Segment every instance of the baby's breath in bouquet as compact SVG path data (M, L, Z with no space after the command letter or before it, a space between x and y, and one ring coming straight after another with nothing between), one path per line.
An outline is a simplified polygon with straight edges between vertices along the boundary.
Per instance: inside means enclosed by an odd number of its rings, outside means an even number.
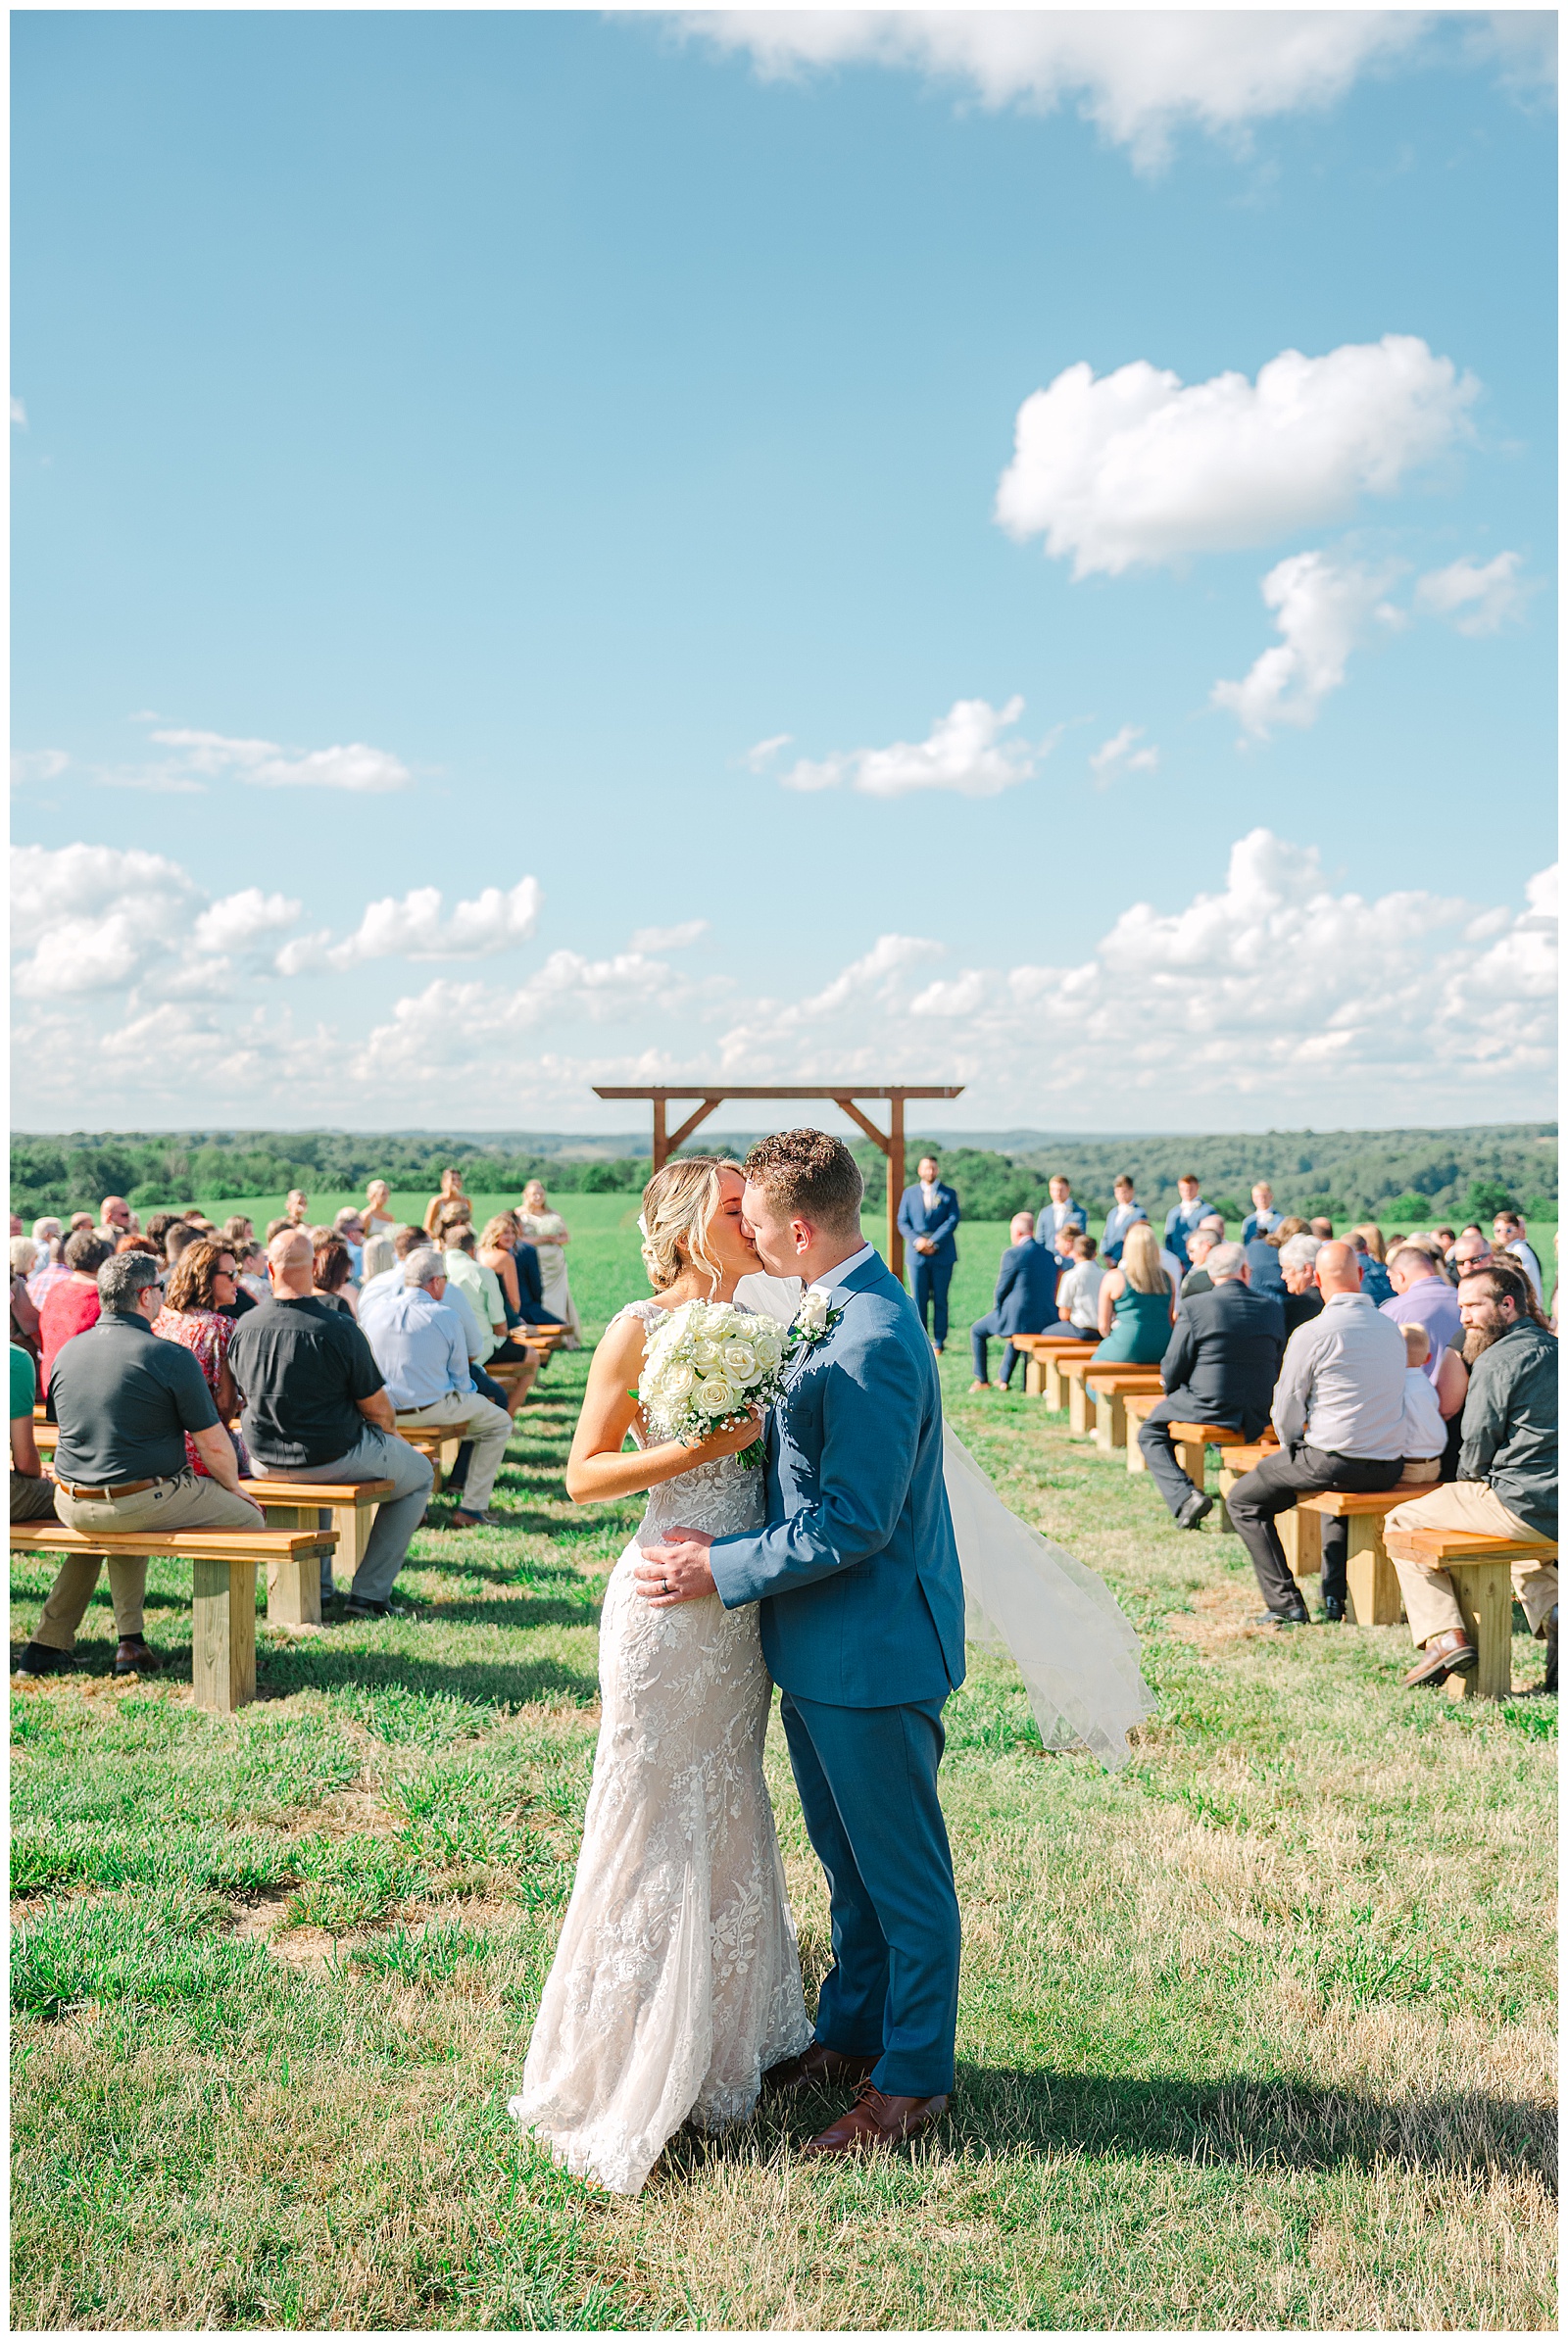
M648 1341L637 1394L649 1422L661 1437L694 1445L714 1431L739 1422L751 1409L768 1406L779 1394L791 1330L761 1316L739 1311L732 1304L693 1300L668 1313ZM760 1439L740 1452L740 1462L748 1468L760 1467L763 1452Z

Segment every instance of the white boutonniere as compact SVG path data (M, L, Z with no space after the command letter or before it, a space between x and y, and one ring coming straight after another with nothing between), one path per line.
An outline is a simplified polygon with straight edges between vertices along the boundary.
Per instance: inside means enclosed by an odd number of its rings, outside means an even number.
M813 1348L826 1340L843 1317L843 1309L832 1307L829 1292L812 1288L806 1292L790 1329L792 1356Z

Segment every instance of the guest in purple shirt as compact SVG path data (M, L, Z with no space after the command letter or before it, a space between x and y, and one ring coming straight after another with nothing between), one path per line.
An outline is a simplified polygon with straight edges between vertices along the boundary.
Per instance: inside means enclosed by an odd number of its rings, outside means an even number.
M1423 1369L1436 1386L1442 1357L1460 1326L1458 1296L1427 1252L1413 1245L1396 1247L1388 1264L1388 1272L1395 1289L1394 1296L1382 1304L1381 1313L1401 1324L1418 1323L1427 1328L1431 1351Z

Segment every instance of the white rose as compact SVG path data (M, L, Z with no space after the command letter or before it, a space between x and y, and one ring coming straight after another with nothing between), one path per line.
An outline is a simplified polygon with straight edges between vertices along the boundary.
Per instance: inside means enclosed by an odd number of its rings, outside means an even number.
M720 1362L724 1373L731 1383L741 1389L760 1379L762 1371L755 1350L748 1341L732 1339L723 1345Z
M671 1401L678 1401L685 1398L692 1390L697 1378L691 1366L678 1359L661 1376L660 1387L662 1395Z
M717 1364L719 1357L719 1343L703 1335L692 1343L690 1353L693 1362L697 1367L707 1370Z
M735 1411L737 1402L734 1390L722 1375L713 1375L697 1382L693 1395L693 1401L697 1409L705 1415L715 1417Z
M796 1323L804 1331L816 1333L824 1329L829 1309L829 1295L824 1292L815 1289L806 1292L797 1314Z

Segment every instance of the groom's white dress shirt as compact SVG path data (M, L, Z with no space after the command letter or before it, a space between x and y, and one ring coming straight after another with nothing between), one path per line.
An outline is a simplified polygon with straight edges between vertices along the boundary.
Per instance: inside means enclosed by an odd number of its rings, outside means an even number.
M851 1275L874 1256L874 1247L866 1242L856 1251L812 1283L807 1290L821 1292L828 1295L830 1302L839 1289Z

